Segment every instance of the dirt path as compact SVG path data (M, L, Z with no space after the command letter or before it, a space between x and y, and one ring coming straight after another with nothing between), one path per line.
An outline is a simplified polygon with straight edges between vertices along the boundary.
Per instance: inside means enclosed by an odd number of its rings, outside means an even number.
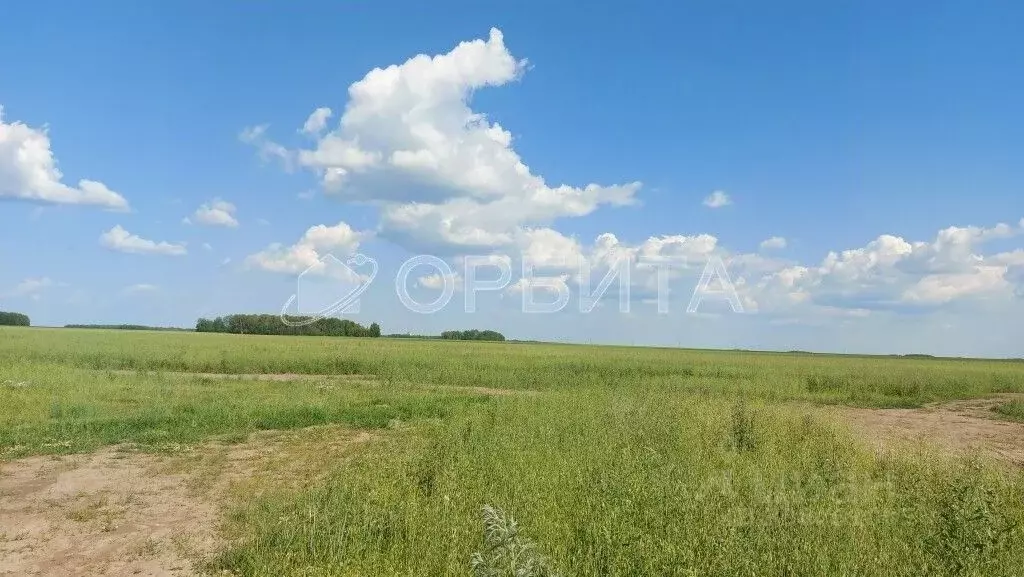
M960 400L947 403L934 404L918 409L864 409L846 408L836 409L844 419L849 422L854 430L876 445L889 446L895 443L927 442L952 451L967 452L976 450L988 455L1024 467L1024 423L1001 420L991 411L995 406L1010 400L1024 398L1022 394L1003 394L985 399Z
M142 374L148 376L157 376L161 375L177 378L202 378L214 380L248 380L282 382L299 381L319 381L338 380L354 384L369 385L379 385L383 382L375 375L345 374L330 375L320 374L274 373L251 373L247 374L225 373L209 373L169 371L163 372L153 371L111 370L106 372L121 375L131 375ZM411 383L413 387L431 390L470 393L495 396L514 396L518 395L531 396L538 395L538 391L519 389L510 389L476 386L460 386Z
M349 374L312 374L290 373L219 373L176 371L141 371L117 369L119 370L98 370L98 372L110 373L118 375L126 375L165 376L179 378L199 378L215 380L219 379L226 380L249 380L283 382L293 381L320 380L344 380L348 381L372 383L378 382L378 378L373 375Z
M35 576L186 576L197 575L194 563L223 544L218 537L222 504L235 493L252 494L265 485L307 484L350 451L353 445L370 440L370 435L335 427L316 427L295 432L261 432L238 444L209 443L183 454L159 455L139 453L127 447L110 447L91 454L59 457L32 457L0 464L0 575Z

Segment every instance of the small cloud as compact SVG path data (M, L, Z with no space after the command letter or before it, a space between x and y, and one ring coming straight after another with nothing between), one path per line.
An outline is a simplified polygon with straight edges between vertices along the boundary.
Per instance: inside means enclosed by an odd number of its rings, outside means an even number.
M435 273L419 277L416 284L417 286L436 290L440 290L444 288L446 283L450 283L454 288L455 291L461 291L464 283L463 278L456 272L443 275L439 273Z
M222 266L226 266L232 262L232 260L230 257L226 257L222 260L221 265Z
M210 203L205 203L199 207L191 217L186 217L183 221L184 224L191 224L193 221L199 224L214 226L221 226L233 228L239 226L239 221L233 216L237 209L232 203L218 199L213 199Z
M710 208L720 208L732 204L732 201L728 195L728 194L721 190L717 190L704 199L703 204Z
M784 237L774 236L765 240L760 243L760 248L763 250L782 249L787 246L787 241Z
M126 295L133 295L143 293L151 293L159 290L159 288L155 285L143 283L127 286L121 292Z
M297 274L312 270L318 274L322 273L323 259L329 256L337 260L337 255L354 255L361 241L369 237L371 233L355 231L345 221L333 226L317 225L309 228L296 244L288 246L277 243L272 244L262 251L248 256L246 262L248 266L266 271L287 274Z
M28 278L24 280L2 296L9 297L27 297L37 301L41 292L50 287L57 286L49 277L42 277L40 278Z
M567 281L572 277L568 274L563 273L556 276L521 277L516 282L509 285L505 290L509 293L522 293L526 290L558 292L558 285L565 285Z
M308 190L303 192L298 193L297 197L301 200L309 200L315 197L315 190Z
M300 132L307 135L314 136L319 135L326 127L327 121L332 115L332 109L325 107L320 107L315 110L306 120Z
M183 243L158 242L140 237L130 233L119 225L117 225L101 235L99 240L101 245L111 250L134 254L158 254L176 256L186 255L187 251Z
M281 162L285 169L290 171L292 164L292 153L285 147L268 139L265 134L270 125L263 125L253 126L244 128L239 134L239 138L242 142L253 146L257 149L262 160L267 161L276 159Z
M0 105L0 173L0 197L52 205L76 205L100 207L112 211L129 212L128 201L120 194L110 189L101 182L85 179L79 180L76 187L65 183L52 149L48 126L34 128L22 122L4 120L4 108Z
M260 218L256 220L257 225L266 226L270 224L269 220L262 218Z
M207 251L210 251L214 248L208 243L203 243L202 246L203 249Z

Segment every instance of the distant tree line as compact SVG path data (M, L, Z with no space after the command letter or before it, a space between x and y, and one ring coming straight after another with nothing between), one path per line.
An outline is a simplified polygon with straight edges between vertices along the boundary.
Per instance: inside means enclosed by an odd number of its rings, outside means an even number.
M299 326L290 326L284 323L279 316L271 314L235 314L211 319L199 318L194 329L198 332L209 332L243 334L328 336L371 337L381 337L380 326L375 322L366 327L348 319L328 318L321 318L312 323ZM296 316L287 316L288 320L296 323L310 320L312 317Z
M0 326L30 326L30 320L28 316L20 313L0 311Z
M463 331L454 330L441 332L440 339L453 340L493 341L505 341L504 335L498 332L491 330L483 330L472 329Z
M128 324L113 324L109 325L101 324L69 324L64 326L65 328L88 329L123 330L169 331L185 331L190 332L194 329L189 328L171 327L162 327Z
M423 334L401 333L394 333L383 335L387 338L412 338L434 340L442 339L447 340L493 340L507 342L542 342L538 340L508 340L502 333L495 331L471 329L467 331L445 331L440 334Z

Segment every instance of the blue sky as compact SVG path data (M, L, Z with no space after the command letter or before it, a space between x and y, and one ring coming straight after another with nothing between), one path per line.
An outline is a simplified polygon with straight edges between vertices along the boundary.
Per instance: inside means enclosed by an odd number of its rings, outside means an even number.
M581 5L523 2L501 9L473 3L148 3L122 1L20 3L5 7L0 41L0 309L26 311L36 324L119 322L187 326L203 315L277 310L296 290L297 274L326 255L367 254L381 266L354 319L381 322L386 333L493 327L513 337L568 341L750 348L1020 356L1024 333L1024 123L1024 78L1017 72L1024 57L1024 8L1015 2L702 2ZM515 274L508 288L481 294L476 314L463 312L463 289L442 312L426 316L404 310L394 292L394 275L404 258L431 253L447 261L461 283L465 255L506 255ZM613 295L590 315L577 312L578 277L564 262L586 260L598 271L612 253L673 261L671 311L659 315L650 302L651 274L635 271L630 313L617 311ZM720 306L687 315L686 305L705 260L722 257L746 307L741 315ZM536 264L539 276L564 282L575 297L560 314L523 314L520 264ZM417 269L410 290L432 300L430 269ZM727 203L707 202L717 190Z

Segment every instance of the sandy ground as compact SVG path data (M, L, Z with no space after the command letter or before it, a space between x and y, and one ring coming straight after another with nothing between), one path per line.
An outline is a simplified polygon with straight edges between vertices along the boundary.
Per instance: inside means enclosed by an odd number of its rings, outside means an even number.
M210 443L176 455L156 455L137 452L128 447L110 447L91 454L56 457L32 457L0 464L0 576L198 576L195 563L224 544L218 539L222 505L233 492L251 493L264 484L276 486L311 483L330 464L336 463L356 444L369 440L371 435L334 427L317 427L288 433L265 432L252 435L246 442L235 444Z
M899 443L931 443L949 451L962 452L977 451L1000 460L1019 466L1024 466L1024 423L1002 420L991 410L997 405L1011 400L1024 398L1022 394L1004 394L989 398L957 401L930 405L920 409L862 409L846 408L836 409L841 417L851 424L852 429L877 446L887 448Z

